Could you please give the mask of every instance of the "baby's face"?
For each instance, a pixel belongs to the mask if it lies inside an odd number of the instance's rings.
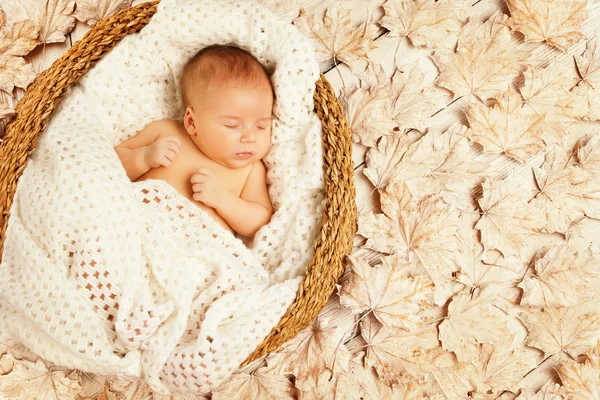
[[[268,152],[271,141],[271,131],[273,99],[271,88],[267,86],[263,88],[252,89],[230,86],[218,88],[207,88],[198,101],[192,104],[195,128],[196,134],[191,136],[198,148],[208,157],[224,166],[231,168],[243,168],[263,158]]]

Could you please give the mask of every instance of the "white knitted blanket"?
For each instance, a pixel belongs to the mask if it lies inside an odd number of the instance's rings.
[[[313,93],[319,70],[311,43],[290,24],[253,2],[206,0],[162,0],[155,16],[140,33],[128,35],[73,87],[52,117],[20,179],[11,211],[0,274],[0,343],[21,344],[56,365],[127,379],[143,379],[158,393],[208,392],[226,379],[269,333],[294,299],[319,229],[324,198],[320,120],[313,110]],[[275,210],[272,220],[257,233],[253,242],[244,243],[165,182],[152,179],[131,184],[113,148],[152,120],[184,116],[177,83],[183,63],[203,46],[233,42],[255,55],[271,72],[276,95],[271,153],[265,158],[270,194]]]

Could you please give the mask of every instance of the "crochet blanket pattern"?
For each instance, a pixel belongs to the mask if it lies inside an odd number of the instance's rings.
[[[283,21],[262,6],[250,2],[194,0],[163,0],[149,24],[140,33],[128,35],[72,88],[50,120],[21,176],[11,211],[0,274],[0,343],[21,344],[56,365],[132,380],[143,378],[156,393],[206,393],[228,378],[266,336],[293,302],[318,233],[324,201],[323,162],[320,121],[313,109],[313,93],[319,70],[312,46],[288,21]],[[130,182],[113,148],[154,119],[183,117],[178,81],[184,62],[200,49],[214,43],[234,43],[252,53],[270,72],[276,95],[271,151],[265,158],[270,195],[275,211],[270,223],[260,229],[252,241],[243,242],[164,181]]]

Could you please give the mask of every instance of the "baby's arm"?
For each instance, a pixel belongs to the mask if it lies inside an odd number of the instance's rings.
[[[233,230],[246,237],[253,238],[258,229],[269,222],[273,213],[272,205],[268,193],[266,182],[266,169],[261,161],[257,161],[253,165],[239,198],[232,192],[226,189],[212,195],[208,193],[201,193],[206,189],[210,190],[204,183],[212,178],[202,174],[193,175],[192,181],[195,200],[201,201],[210,206],[230,225]]]
[[[176,136],[165,136],[159,140],[159,136],[164,133],[173,128],[173,122],[168,120],[160,120],[151,122],[147,125],[133,137],[118,145],[115,150],[124,167],[129,178],[134,181],[150,169],[162,165],[168,166],[172,161],[179,151],[180,141]]]

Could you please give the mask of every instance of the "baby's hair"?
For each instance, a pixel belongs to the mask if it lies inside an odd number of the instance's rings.
[[[259,88],[265,86],[272,90],[268,71],[252,54],[238,47],[230,45],[212,45],[202,49],[189,60],[184,66],[180,81],[180,85],[184,107],[188,107],[194,94],[211,85],[223,86],[227,83],[234,83],[252,89]]]

